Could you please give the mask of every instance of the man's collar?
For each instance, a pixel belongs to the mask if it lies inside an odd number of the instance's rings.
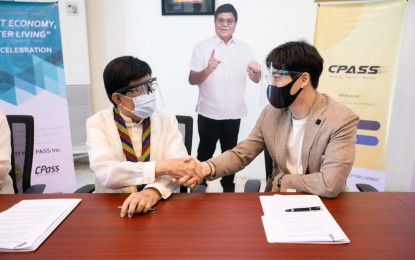
[[[214,40],[216,45],[218,45],[222,43],[225,44],[225,42],[216,34],[215,33]],[[236,44],[237,42],[234,38],[233,36],[229,41],[228,44],[231,43],[232,43]]]

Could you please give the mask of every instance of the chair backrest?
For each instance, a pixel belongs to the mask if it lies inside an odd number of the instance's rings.
[[[261,185],[261,181],[257,179],[248,179],[245,184],[244,187],[244,192],[259,192],[260,190]]]
[[[190,116],[176,115],[177,121],[178,121],[179,129],[183,137],[183,140],[186,147],[187,151],[190,156],[192,147],[193,129],[193,118]]]
[[[374,187],[368,184],[360,183],[358,184],[356,184],[357,189],[361,192],[378,192],[378,190]]]
[[[31,185],[31,174],[33,158],[34,140],[34,118],[30,115],[6,115],[11,133],[11,140],[12,154],[11,158],[12,168],[10,174],[13,180],[13,184],[15,193],[24,193]]]
[[[273,162],[271,157],[265,146],[264,153],[265,166],[266,176],[266,180],[268,180],[269,176],[273,175],[272,174],[273,168]]]
[[[205,193],[206,191],[206,186],[204,185],[199,185],[197,186],[193,189],[190,190],[190,193]],[[187,190],[186,191],[187,193]]]
[[[188,154],[191,155],[192,146],[193,132],[193,119],[191,116],[177,115],[176,114],[176,118],[178,122],[178,126],[181,133],[183,137],[183,141],[187,150]],[[187,193],[188,191],[187,187],[183,186],[180,187],[180,192],[183,193]]]

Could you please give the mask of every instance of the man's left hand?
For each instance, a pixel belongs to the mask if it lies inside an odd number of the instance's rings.
[[[159,191],[153,188],[148,188],[138,192],[131,193],[129,197],[123,203],[120,216],[123,217],[127,216],[130,218],[139,213],[147,213],[158,201],[161,197]]]
[[[260,73],[261,71],[261,66],[257,61],[253,60],[251,60],[248,65],[247,70],[248,73],[252,72],[253,73]]]

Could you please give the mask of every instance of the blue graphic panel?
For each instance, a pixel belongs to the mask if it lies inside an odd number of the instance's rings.
[[[0,99],[6,102],[17,106],[39,94],[39,90],[45,90],[62,97],[66,97],[66,91],[63,73],[63,61],[61,45],[61,40],[59,16],[57,3],[38,3],[16,2],[0,2],[0,39],[1,43],[0,48]]]

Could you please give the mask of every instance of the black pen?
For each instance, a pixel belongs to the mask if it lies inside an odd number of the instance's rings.
[[[321,207],[319,206],[314,206],[312,207],[297,208],[287,209],[284,211],[289,212],[295,212],[310,211],[317,211],[321,209]]]
[[[156,211],[156,207],[154,206],[150,208],[149,211]],[[123,208],[121,207],[123,206],[118,206],[119,209]]]

